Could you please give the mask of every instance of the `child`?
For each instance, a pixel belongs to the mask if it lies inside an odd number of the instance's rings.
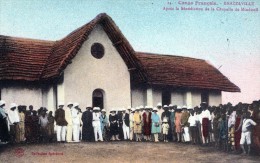
[[[248,147],[248,155],[250,154],[251,144],[251,139],[252,129],[252,125],[257,125],[255,124],[257,123],[250,119],[251,114],[248,111],[245,117],[242,122],[239,126],[237,130],[236,129],[236,133],[241,127],[242,125],[242,130],[240,142],[241,149],[243,150],[243,154],[247,154],[246,153],[244,146],[244,143],[247,143]]]
[[[164,142],[168,142],[167,137],[168,137],[169,125],[167,119],[164,119],[162,124],[163,136]]]

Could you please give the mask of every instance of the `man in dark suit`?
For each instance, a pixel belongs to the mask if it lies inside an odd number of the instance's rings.
[[[123,123],[122,128],[123,128],[124,140],[129,140],[129,134],[130,130],[129,129],[129,123],[130,123],[129,119],[129,115],[130,114],[126,113],[126,109],[123,109],[122,112],[122,119]]]
[[[60,142],[65,142],[66,132],[67,122],[65,118],[65,110],[63,109],[64,105],[63,103],[60,103],[57,110],[55,112],[55,119],[57,127],[57,140],[58,142],[62,141]]]
[[[93,117],[92,111],[92,107],[88,106],[86,109],[86,111],[82,114],[82,118],[81,118],[83,123],[82,132],[82,140],[87,141],[94,141],[94,130],[92,125]]]

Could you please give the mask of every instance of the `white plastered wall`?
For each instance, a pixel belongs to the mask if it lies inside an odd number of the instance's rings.
[[[139,87],[140,88],[134,88],[131,90],[132,102],[132,107],[136,107],[142,105],[144,106],[145,104],[145,100],[146,102],[145,97],[146,99],[144,89]]]
[[[108,111],[114,108],[120,108],[130,106],[131,102],[130,79],[130,75],[127,66],[101,26],[97,25],[93,30],[86,41],[83,44],[77,55],[67,67],[64,72],[64,80],[63,84],[58,86],[58,100],[66,103],[70,101],[79,103],[81,108],[84,108],[88,105],[92,105],[92,94],[95,89],[102,89],[104,92],[104,108]],[[94,58],[91,54],[91,48],[92,44],[97,42],[103,45],[105,50],[105,54],[103,58],[99,59]]]
[[[210,91],[209,94],[209,105],[213,106],[217,106],[222,103],[222,99],[221,92],[219,91]]]
[[[42,92],[41,88],[30,88],[30,86],[26,87],[18,86],[13,86],[15,87],[9,86],[11,87],[2,88],[1,91],[1,99],[5,101],[6,101],[6,108],[9,108],[11,103],[15,103],[18,105],[27,105],[25,106],[33,105],[35,110],[39,109],[43,104],[42,103]]]
[[[186,105],[185,96],[185,94],[183,92],[179,91],[173,91],[171,94],[171,103],[174,105],[181,106]]]

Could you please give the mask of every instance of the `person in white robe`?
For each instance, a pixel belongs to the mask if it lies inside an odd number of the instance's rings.
[[[98,107],[94,107],[93,110],[93,121],[92,123],[94,130],[95,141],[99,141],[97,140],[103,141],[102,131],[101,131],[100,116],[101,116],[100,113],[100,108]]]
[[[74,103],[71,113],[72,118],[72,122],[73,126],[72,124],[73,138],[74,142],[79,142],[79,138],[80,126],[79,109],[79,105],[78,103]]]
[[[73,127],[72,119],[72,115],[71,111],[72,111],[73,104],[72,102],[68,102],[67,107],[65,110],[65,118],[68,124],[67,126],[66,141],[68,142],[72,142],[72,125]]]
[[[11,143],[19,142],[19,128],[18,123],[20,122],[18,110],[17,112],[17,105],[15,103],[11,103],[10,108],[10,110],[8,110],[8,117],[10,129],[10,135]]]

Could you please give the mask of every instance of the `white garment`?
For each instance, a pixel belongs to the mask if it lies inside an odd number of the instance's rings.
[[[76,124],[73,124],[73,138],[74,142],[79,142],[79,137],[80,129],[80,125]]]
[[[95,141],[98,141],[98,137],[99,135],[99,140],[103,141],[102,131],[101,130],[100,117],[100,113],[97,113],[93,112],[93,120],[92,124],[94,129]]]
[[[236,117],[236,111],[233,111],[230,115],[228,121],[228,125],[229,129],[232,125],[234,126],[235,125]]]
[[[249,145],[251,144],[251,132],[242,132],[241,135],[240,143],[242,146],[245,142],[246,143]]]
[[[130,128],[130,132],[129,136],[130,140],[133,140],[134,136],[134,129],[133,116],[135,114],[131,113],[129,114]]]
[[[124,139],[126,140],[130,138],[129,136],[130,132],[129,134],[130,131],[128,126],[126,126],[124,119],[124,118],[126,114],[123,114],[122,118],[123,124],[122,128],[123,128]]]
[[[65,120],[67,121],[68,125],[72,125],[72,110],[70,108],[66,108],[68,109],[65,109]]]
[[[123,126],[124,139],[126,140],[130,138],[130,132],[129,134],[130,131],[128,125],[127,127],[123,121],[123,125],[122,128]]]
[[[14,125],[12,124],[16,123],[20,122],[19,114],[16,108],[14,111],[10,110],[8,112],[9,125]]]
[[[198,121],[198,117],[195,115],[192,116],[191,113],[188,120],[188,122],[190,125],[191,126],[196,126],[196,121]]]
[[[204,118],[208,118],[210,122],[211,120],[211,115],[209,111],[210,110],[204,110],[206,111],[202,111],[200,115],[200,122],[202,125],[202,119]]]
[[[242,128],[242,132],[249,132],[248,127],[251,127],[249,126],[254,125],[255,127],[256,124],[257,123],[250,119],[244,119],[243,121]]]
[[[82,140],[82,129],[83,123],[82,118],[82,114],[83,113],[79,112],[78,116],[80,120],[80,129],[79,130],[80,140]]]
[[[73,134],[73,139],[75,142],[79,142],[79,136],[80,128],[80,124],[79,113],[78,115],[79,111],[75,108],[72,108],[71,112],[72,122],[73,126],[72,124],[73,128],[72,126]]]
[[[184,140],[185,142],[189,142],[190,140],[189,127],[184,127],[184,132],[183,137],[184,135]]]
[[[67,131],[66,138],[67,142],[71,142],[72,140],[72,136],[73,132],[72,134],[73,127],[72,124],[73,126],[72,119],[72,115],[71,110],[72,109],[68,108],[66,109],[65,110],[65,120],[66,120],[68,124],[67,125],[67,129],[66,133]]]
[[[60,141],[65,141],[66,132],[66,128],[68,127],[64,126],[58,126],[57,124],[56,128],[57,126],[57,139],[58,143]]]
[[[162,127],[163,134],[168,135],[169,128],[169,124],[168,123],[164,123],[163,122]]]
[[[79,111],[77,109],[73,108],[71,112],[72,122],[73,125],[77,124],[80,125],[80,120],[78,115]]]

